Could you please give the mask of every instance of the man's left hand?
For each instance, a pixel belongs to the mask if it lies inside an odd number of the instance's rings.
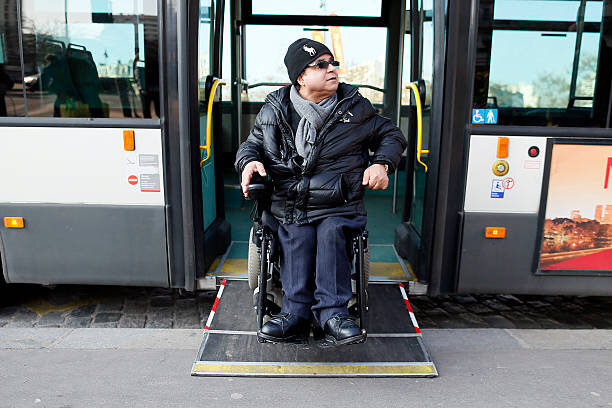
[[[365,170],[363,177],[362,185],[367,185],[370,189],[375,190],[381,189],[383,190],[388,187],[389,179],[384,165],[380,164],[373,164]]]

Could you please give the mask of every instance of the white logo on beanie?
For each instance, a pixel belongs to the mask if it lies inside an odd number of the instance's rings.
[[[304,51],[309,53],[311,55],[309,56],[314,56],[316,54],[316,50],[313,48],[306,45],[303,46]]]

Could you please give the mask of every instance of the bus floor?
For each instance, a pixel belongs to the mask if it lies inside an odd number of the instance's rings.
[[[373,283],[368,286],[368,309],[365,327],[369,336],[365,343],[336,347],[323,347],[311,337],[309,343],[300,345],[259,343],[256,336],[257,326],[252,294],[246,281],[223,279],[216,300],[204,330],[204,336],[191,372],[195,376],[303,377],[437,377],[437,370],[424,345],[421,332],[408,300],[403,284],[391,284]]]
[[[411,293],[422,294],[425,288],[420,286],[410,264],[399,256],[393,245],[395,227],[401,222],[402,196],[398,197],[395,215],[392,209],[393,176],[386,191],[367,191],[365,201],[368,218],[367,228],[369,233],[370,271],[370,282],[410,282]],[[235,180],[231,179],[226,183],[225,194],[225,209],[226,219],[230,223],[232,240],[225,253],[217,258],[208,269],[208,276],[215,276],[219,281],[224,278],[239,279],[247,279],[248,236],[253,223],[251,219],[252,202],[244,199]],[[403,191],[403,183],[398,183],[398,191]],[[401,171],[398,180],[404,179]]]

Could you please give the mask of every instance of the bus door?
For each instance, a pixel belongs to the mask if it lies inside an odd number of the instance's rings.
[[[222,142],[220,99],[227,81],[221,79],[221,54],[224,11],[224,0],[200,0],[198,14],[197,67],[198,77],[198,118],[199,146],[200,156],[199,165],[201,181],[201,206],[204,240],[204,264],[205,270],[209,269],[216,258],[224,253],[228,247],[231,237],[231,232],[229,224],[225,219],[223,192],[223,175],[217,168],[219,161],[219,155],[215,153]],[[214,277],[198,276],[198,288],[214,288]]]
[[[415,282],[426,284],[430,281],[428,259],[431,253],[431,239],[433,231],[432,210],[435,199],[435,187],[437,174],[436,163],[436,154],[439,149],[439,127],[441,108],[442,73],[440,61],[444,59],[444,2],[426,2],[410,1],[410,5],[414,11],[409,16],[409,23],[405,41],[404,72],[402,95],[401,118],[402,129],[409,137],[409,145],[405,154],[404,181],[402,215],[402,223],[396,226],[394,245],[400,255],[407,260],[407,266]],[[411,283],[412,290],[422,293],[427,290],[427,286]]]

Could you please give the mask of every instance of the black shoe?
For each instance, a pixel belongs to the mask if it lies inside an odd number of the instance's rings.
[[[278,315],[274,315],[272,319],[265,323],[257,335],[259,342],[286,343],[302,344],[307,342],[310,331],[311,321],[290,313],[282,313]]]
[[[327,321],[324,326],[325,340],[327,345],[334,346],[361,343],[365,341],[367,336],[365,331],[361,330],[356,322],[356,318],[350,315],[344,314],[335,314],[329,319]]]

